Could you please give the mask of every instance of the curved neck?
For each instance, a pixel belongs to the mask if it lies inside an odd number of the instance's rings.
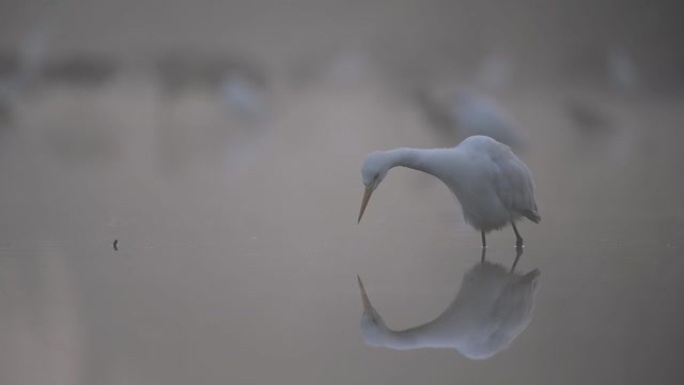
[[[458,313],[458,303],[454,308],[450,308],[443,314],[431,321],[418,326],[402,330],[395,330],[385,327],[379,330],[380,338],[376,345],[397,350],[407,350],[425,348],[453,348],[458,349],[463,336],[469,332],[467,320],[462,320]]]
[[[418,170],[435,176],[439,178],[444,174],[442,168],[445,163],[438,160],[447,155],[449,151],[454,149],[427,149],[405,148],[399,148],[383,152],[387,159],[388,165],[388,169],[399,166]]]
[[[387,328],[379,330],[380,334],[380,338],[374,341],[368,341],[371,345],[398,350],[409,350],[424,347],[420,342],[420,334],[409,330],[397,331]]]

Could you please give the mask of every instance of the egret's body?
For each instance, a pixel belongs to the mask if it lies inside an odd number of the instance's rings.
[[[483,261],[470,269],[465,275],[460,289],[455,298],[446,310],[435,319],[422,325],[399,331],[393,330],[387,327],[377,311],[372,306],[360,278],[358,280],[364,305],[361,326],[362,334],[366,343],[371,346],[403,350],[426,348],[451,348],[472,359],[484,359],[492,356],[508,347],[525,329],[531,321],[539,271],[535,270],[524,274],[507,271],[503,266]]]
[[[524,216],[537,224],[540,220],[534,194],[534,185],[531,172],[521,160],[513,154],[509,147],[487,136],[473,136],[466,139],[454,148],[426,149],[401,148],[388,151],[370,153],[366,159],[362,171],[363,180],[366,190],[359,217],[360,221],[371,194],[391,168],[399,166],[411,168],[431,174],[447,185],[461,205],[465,221],[481,232],[483,247],[486,247],[485,234],[493,230],[500,229],[510,223],[515,230],[518,246],[522,245],[522,240],[514,223]]]

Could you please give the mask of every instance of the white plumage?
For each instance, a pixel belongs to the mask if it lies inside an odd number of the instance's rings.
[[[370,346],[404,350],[424,348],[451,348],[472,359],[483,359],[488,358],[507,348],[525,329],[531,320],[539,273],[537,269],[524,274],[507,271],[503,266],[484,261],[471,268],[464,276],[462,284],[455,298],[446,310],[435,319],[422,325],[399,331],[388,328],[379,314],[372,306],[360,278],[358,280],[364,306],[361,324],[361,329],[365,342]]]
[[[522,246],[523,241],[514,223],[524,216],[537,224],[540,220],[534,193],[535,188],[530,170],[507,146],[489,137],[483,136],[473,136],[466,139],[454,148],[434,149],[424,149],[402,148],[368,154],[362,169],[363,182],[366,188],[359,215],[360,220],[372,193],[383,179],[391,168],[399,166],[407,167],[428,173],[436,177],[446,184],[460,203],[466,222],[481,232],[483,247],[486,247],[485,234],[493,230],[500,229],[510,223],[516,232],[517,246]]]

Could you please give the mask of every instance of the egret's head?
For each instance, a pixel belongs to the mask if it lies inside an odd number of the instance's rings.
[[[359,222],[373,192],[384,178],[390,168],[386,159],[382,152],[373,152],[367,156],[362,168],[362,178],[365,190],[359,215],[358,220]]]
[[[362,174],[363,182],[366,188],[372,187],[376,187],[386,175],[389,169],[389,166],[386,157],[383,152],[378,152],[369,153],[365,160],[362,169]]]

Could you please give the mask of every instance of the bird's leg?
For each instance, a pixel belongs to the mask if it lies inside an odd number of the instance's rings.
[[[523,248],[519,246],[517,246],[516,249],[516,256],[511,268],[510,272],[513,273],[516,266],[520,258],[523,253]]]
[[[519,233],[519,232],[514,222],[515,221],[511,221],[512,226],[516,236],[516,248],[520,248],[523,247],[523,240]]]
[[[481,263],[484,264],[486,255],[486,247],[484,247],[482,248],[481,257]]]
[[[485,232],[483,231],[481,231],[482,247],[484,250],[487,246],[486,243]]]

